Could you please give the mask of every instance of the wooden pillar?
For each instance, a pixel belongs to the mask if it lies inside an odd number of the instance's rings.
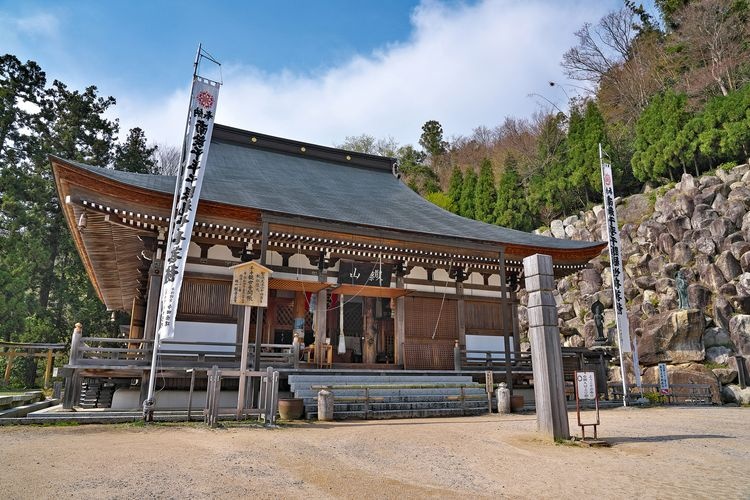
[[[253,369],[256,371],[260,370],[260,361],[262,338],[262,333],[264,313],[264,308],[258,307],[256,311],[256,320],[255,347]],[[262,222],[262,230],[260,256],[260,264],[265,266],[267,255],[266,257],[269,234],[269,226],[267,222]],[[257,392],[254,385],[254,393]]]
[[[294,333],[298,334],[300,342],[304,342],[305,316],[307,307],[305,293],[301,291],[297,291],[295,294],[293,310],[294,326],[295,328]]]
[[[63,409],[72,409],[76,401],[80,386],[80,378],[77,367],[72,366],[70,373],[66,378],[63,405]],[[71,345],[69,357],[69,365],[74,365],[78,362],[78,349],[82,336],[82,323],[76,323],[71,339]]]
[[[557,308],[553,294],[554,280],[551,256],[536,254],[524,259],[525,280],[528,298],[529,334],[531,347],[535,400],[538,430],[555,439],[569,439],[569,426],[565,398],[561,348],[559,336]]]
[[[155,338],[156,326],[158,321],[157,314],[158,316],[159,303],[161,291],[162,279],[163,261],[159,259],[154,259],[149,270],[149,281],[145,316],[144,323],[144,331],[143,338],[147,340],[152,340]]]
[[[17,352],[15,348],[10,348],[6,356],[6,368],[4,376],[4,380],[5,386],[9,384],[12,368]]]
[[[373,297],[363,297],[363,323],[363,330],[365,339],[363,349],[363,362],[371,364],[376,362],[377,354],[377,328],[375,320],[376,310],[376,299]]]
[[[52,349],[49,349],[46,356],[45,374],[44,383],[44,387],[45,389],[49,388],[49,382],[51,377],[53,361],[53,353]]]
[[[396,299],[396,304],[394,328],[394,363],[397,365],[404,365],[404,360],[403,351],[405,339],[405,297],[401,296]],[[404,287],[404,278],[405,270],[398,270],[396,276],[396,288],[403,289]]]
[[[315,315],[315,356],[318,366],[321,366],[326,363],[326,353],[325,340],[327,333],[327,293],[325,289],[317,292]]]
[[[457,304],[458,337],[459,347],[466,348],[465,304],[464,295],[464,282],[466,277],[464,274],[463,269],[457,269],[454,274],[455,282],[456,286]]]
[[[506,273],[505,250],[501,249],[499,253],[500,284],[501,296],[501,303],[500,301],[501,310],[502,330],[504,338],[505,364],[506,383],[511,394],[513,393],[513,381],[511,361],[512,357],[512,352],[514,348],[511,344],[511,339],[513,334],[512,327],[513,323],[510,305],[510,296]]]

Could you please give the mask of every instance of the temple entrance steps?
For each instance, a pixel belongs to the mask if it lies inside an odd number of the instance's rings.
[[[446,375],[340,375],[289,375],[288,379],[291,390],[296,398],[302,398],[304,402],[306,419],[317,419],[317,394],[324,387],[334,394],[334,418],[338,420],[349,419],[367,419],[412,418],[478,415],[488,413],[488,400],[484,384],[473,383],[471,376]]]

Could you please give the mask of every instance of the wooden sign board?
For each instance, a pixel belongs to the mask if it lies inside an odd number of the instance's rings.
[[[232,285],[230,293],[230,303],[234,305],[262,307],[267,307],[268,299],[268,281],[272,271],[264,266],[252,261],[241,264],[232,267],[233,275]]]

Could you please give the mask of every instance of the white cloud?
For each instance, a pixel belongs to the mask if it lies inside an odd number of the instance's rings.
[[[14,17],[0,14],[0,27],[3,33],[0,37],[5,43],[11,40],[34,38],[54,38],[58,36],[60,24],[57,17],[51,13],[43,12],[39,12],[28,16]]]
[[[560,90],[548,88],[547,81],[563,81],[559,63],[564,52],[576,42],[573,33],[586,21],[595,22],[615,3],[592,0],[584,2],[486,0],[474,5],[447,5],[432,1],[424,1],[412,14],[413,35],[404,43],[389,45],[371,54],[361,55],[319,74],[265,73],[251,66],[226,64],[217,117],[219,123],[270,134],[329,145],[340,142],[348,135],[370,134],[379,137],[391,136],[403,143],[417,143],[423,122],[432,119],[440,121],[447,136],[470,133],[478,125],[495,126],[507,116],[529,116],[538,104],[529,94],[537,92],[562,105],[566,99]],[[188,97],[188,88],[174,91],[160,101],[144,106],[127,95],[118,99],[118,111],[124,128],[141,125],[153,140],[177,144],[181,139]]]

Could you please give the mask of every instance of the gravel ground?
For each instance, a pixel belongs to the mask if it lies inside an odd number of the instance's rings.
[[[613,445],[609,449],[550,443],[535,432],[535,415],[494,415],[460,418],[289,424],[269,430],[243,424],[212,430],[200,425],[98,425],[63,427],[0,427],[0,476],[1,498],[236,498],[244,495],[253,498],[648,498],[750,498],[750,408],[695,408],[618,409],[602,411],[599,435]],[[571,432],[580,436],[574,412],[570,414]]]

